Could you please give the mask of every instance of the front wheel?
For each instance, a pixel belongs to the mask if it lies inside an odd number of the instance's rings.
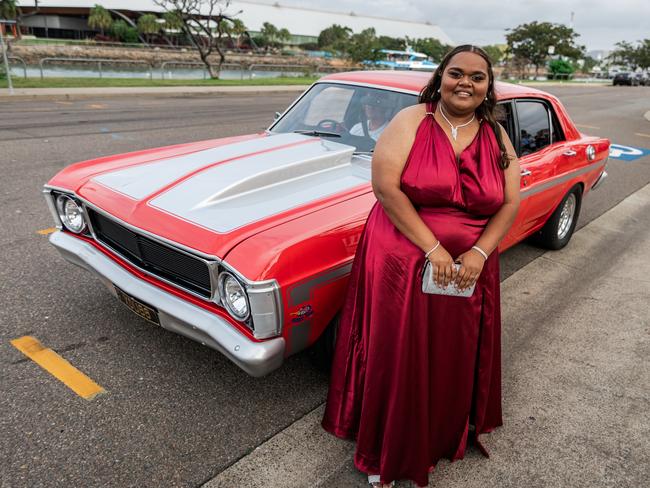
[[[580,211],[582,193],[580,187],[576,186],[569,191],[565,196],[536,237],[537,243],[543,247],[554,250],[562,249],[570,240],[576,226]]]

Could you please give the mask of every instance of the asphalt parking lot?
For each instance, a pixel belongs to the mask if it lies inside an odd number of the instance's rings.
[[[307,352],[290,358],[281,369],[262,379],[250,378],[216,352],[140,320],[116,302],[91,275],[66,264],[46,241],[52,222],[39,190],[55,172],[72,162],[151,147],[260,131],[270,124],[274,111],[282,111],[294,97],[294,93],[247,96],[107,98],[68,100],[0,101],[0,153],[2,225],[0,263],[0,355],[3,373],[0,382],[0,456],[2,460],[1,487],[44,486],[200,486],[324,402],[328,378],[313,367]],[[549,87],[549,91],[559,96],[582,132],[606,136],[620,145],[650,148],[650,122],[643,117],[650,108],[650,87]],[[578,228],[584,226],[650,182],[650,156],[631,161],[610,160],[606,184],[584,202]],[[106,392],[89,401],[80,398],[20,353],[9,341],[27,335],[34,336],[102,386]],[[540,256],[544,251],[523,243],[502,255],[503,280]],[[523,341],[513,354],[525,356],[534,345]]]

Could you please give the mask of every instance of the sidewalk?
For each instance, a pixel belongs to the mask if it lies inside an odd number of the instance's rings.
[[[650,476],[650,293],[650,184],[577,232],[565,250],[547,252],[502,282],[503,370],[504,426],[482,438],[492,457],[487,460],[471,447],[464,460],[451,464],[444,460],[430,476],[430,486],[467,488],[506,487],[645,487]],[[351,463],[355,444],[332,437],[321,429],[322,405],[204,484],[204,488],[231,487],[368,487],[367,480]],[[410,486],[405,481],[396,486]]]
[[[7,88],[0,89],[0,103],[4,101],[18,101],[40,99],[67,100],[91,98],[110,97],[154,96],[158,97],[173,96],[171,97],[188,96],[223,95],[233,93],[246,93],[250,94],[271,93],[301,92],[307,89],[310,85],[250,85],[246,86],[176,86],[154,87],[111,87],[75,88],[14,88],[14,95],[10,95]]]

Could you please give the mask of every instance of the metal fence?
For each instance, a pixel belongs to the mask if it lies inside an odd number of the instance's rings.
[[[81,64],[86,63],[95,64],[98,69],[99,77],[102,78],[103,72],[103,66],[116,64],[131,65],[145,65],[148,69],[150,79],[153,79],[153,68],[150,62],[133,60],[119,60],[95,58],[73,58],[53,57],[41,58],[39,64],[40,74],[40,78],[44,79],[44,65],[48,63],[58,62],[74,64],[81,63]]]
[[[95,67],[95,71],[100,78],[117,65],[136,67],[143,67],[149,79],[154,79],[154,72],[160,71],[160,78],[164,80],[174,78],[174,70],[185,67],[194,68],[201,71],[203,79],[208,79],[208,71],[204,63],[191,61],[167,61],[162,63],[159,68],[154,68],[153,64],[147,61],[137,60],[94,58],[46,57],[38,61],[38,71],[42,80],[46,77],[46,66],[58,65],[58,68],[74,65],[90,65]],[[247,65],[243,63],[225,63],[221,65],[221,71],[238,72],[238,78],[242,81],[246,79],[252,80],[257,72],[270,72],[277,73],[281,76],[288,74],[300,74],[304,76],[319,77],[328,73],[361,70],[385,70],[389,67],[367,65],[360,67],[340,67],[327,65],[295,64],[279,64],[257,63]],[[8,59],[18,62],[22,65],[24,77],[27,78],[28,66],[24,59],[17,56],[12,56]],[[219,66],[215,64],[215,68]]]
[[[207,79],[208,71],[204,63],[200,62],[189,62],[169,61],[161,64],[161,77],[164,81],[166,71],[170,71],[170,80],[172,76],[171,73],[170,66],[196,66],[202,68],[203,75],[203,79]],[[238,68],[233,71],[240,71],[240,79],[243,80],[245,70],[243,65],[239,63],[225,63],[221,65],[221,69]]]
[[[24,79],[27,79],[27,65],[23,58],[22,58],[18,56],[7,56],[7,58],[9,62],[16,61],[22,64],[23,71],[23,75]]]

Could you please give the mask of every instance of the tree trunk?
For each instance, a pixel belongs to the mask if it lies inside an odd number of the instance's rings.
[[[534,80],[537,80],[538,76],[539,65],[537,64],[535,64],[535,71]]]

